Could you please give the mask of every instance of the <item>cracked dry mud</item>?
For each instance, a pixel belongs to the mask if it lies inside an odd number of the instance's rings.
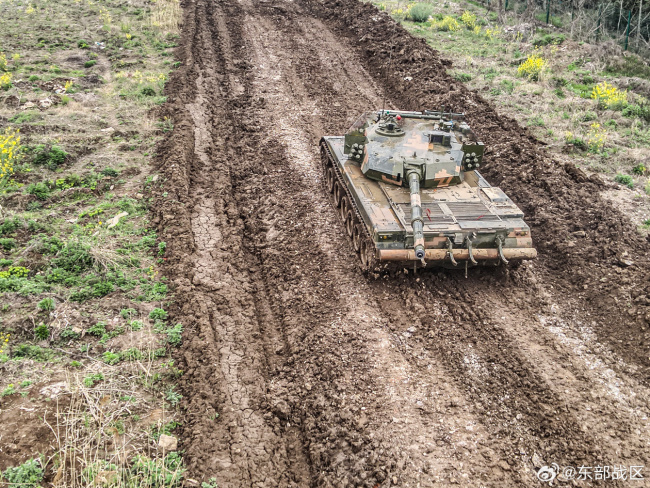
[[[627,220],[598,197],[598,181],[554,161],[528,133],[513,121],[499,117],[485,101],[444,74],[447,61],[374,8],[353,0],[321,1],[187,0],[184,4],[183,39],[177,55],[182,65],[170,81],[165,112],[174,119],[174,129],[158,150],[158,170],[166,177],[154,210],[154,222],[169,251],[166,267],[177,298],[174,316],[188,326],[180,353],[185,414],[181,439],[191,479],[217,478],[218,487],[391,486],[535,486],[538,461],[572,466],[605,464],[648,465],[648,390],[648,247]],[[466,280],[461,272],[439,271],[383,277],[363,275],[338,217],[321,187],[317,141],[324,134],[341,134],[360,113],[382,106],[415,110],[443,105],[464,112],[488,147],[486,178],[502,187],[527,213],[541,257],[515,270],[477,268]],[[389,46],[398,45],[386,76]],[[621,255],[636,262],[632,267],[620,267]]]

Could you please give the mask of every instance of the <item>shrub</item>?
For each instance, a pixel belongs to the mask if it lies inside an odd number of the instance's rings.
[[[156,96],[156,93],[154,89],[150,87],[143,87],[141,91],[141,94],[144,96],[153,97],[151,96]]]
[[[621,174],[617,174],[614,178],[615,182],[626,186],[631,189],[634,187],[634,183],[633,178],[629,175]]]
[[[50,336],[50,332],[49,327],[45,324],[42,323],[40,324],[34,328],[34,333],[36,337],[37,338],[41,340],[46,340]]]
[[[104,380],[104,377],[102,373],[97,373],[84,377],[83,382],[86,387],[92,387],[97,383]]]
[[[459,22],[454,18],[450,16],[446,16],[440,21],[432,23],[432,28],[442,31],[446,31],[453,32],[461,29]]]
[[[471,81],[472,77],[470,74],[463,73],[459,73],[454,75],[454,78],[459,81],[463,82],[467,82]]]
[[[120,354],[109,351],[107,351],[103,353],[102,358],[105,363],[110,365],[114,365],[120,362],[121,358]]]
[[[60,165],[64,164],[68,156],[66,152],[58,146],[54,145],[50,146],[42,145],[38,145],[34,150],[33,164],[40,165],[48,167],[51,171],[57,169]]]
[[[0,238],[0,247],[2,247],[5,251],[9,251],[14,248],[16,247],[16,240],[12,238]]]
[[[44,476],[44,473],[39,460],[36,459],[32,459],[17,467],[9,468],[2,473],[4,479],[9,483],[12,488],[37,488],[43,480]]]
[[[90,68],[96,65],[96,60],[89,60],[84,63],[84,68]]]
[[[647,170],[647,169],[643,163],[639,163],[639,164],[633,167],[632,170],[633,174],[641,176],[645,174]]]
[[[90,246],[79,241],[68,241],[65,246],[58,252],[56,257],[51,262],[53,268],[60,268],[73,273],[78,274],[90,268],[93,264],[93,260],[89,252]]]
[[[117,177],[119,176],[119,172],[116,170],[112,168],[104,168],[100,173],[105,176],[113,177]]]
[[[28,81],[33,82],[41,80],[39,79],[41,78],[37,75],[31,75],[28,79]]]
[[[473,31],[474,30],[476,26],[476,22],[477,18],[476,15],[468,11],[464,11],[461,17],[461,21],[466,27],[468,29]]]
[[[593,123],[590,127],[586,142],[589,150],[595,153],[600,152],[603,148],[605,144],[606,140],[606,133],[599,123]]]
[[[527,78],[532,81],[537,81],[540,79],[543,72],[546,68],[548,64],[545,59],[535,54],[532,54],[518,67],[517,72],[518,76]]]
[[[14,174],[14,166],[17,164],[21,157],[21,151],[19,130],[15,130],[7,126],[3,133],[0,133],[0,184],[6,181]]]
[[[546,34],[542,36],[537,38],[533,42],[534,47],[540,47],[552,44],[558,45],[563,43],[566,39],[566,36],[563,34]]]
[[[596,85],[595,85],[592,91],[591,98],[595,100],[601,109],[623,110],[628,104],[628,95],[627,91],[622,91],[611,85],[609,85],[606,81]]]
[[[79,40],[77,44],[78,47],[82,49],[87,49],[89,48],[89,44],[84,40]]]
[[[27,186],[25,190],[27,194],[30,194],[36,196],[36,198],[42,201],[47,200],[48,196],[49,198],[50,191],[49,187],[43,182],[39,182],[37,183],[33,183]]]
[[[17,217],[12,218],[6,218],[0,226],[0,235],[12,234],[18,229],[23,227],[23,222]]]
[[[43,311],[49,311],[54,310],[55,306],[54,300],[51,298],[45,298],[38,303],[38,308]]]
[[[592,121],[597,120],[598,117],[596,113],[591,111],[587,111],[582,115],[578,119],[584,122],[588,122]]]
[[[160,308],[155,308],[150,312],[149,317],[153,320],[166,320],[168,316],[167,312]]]
[[[417,3],[409,10],[408,17],[415,22],[423,22],[427,21],[433,12],[433,6],[428,3]]]
[[[572,133],[570,132],[566,132],[565,136],[565,140],[566,144],[570,144],[579,149],[583,150],[587,150],[588,146],[584,139],[580,138],[576,136]]]

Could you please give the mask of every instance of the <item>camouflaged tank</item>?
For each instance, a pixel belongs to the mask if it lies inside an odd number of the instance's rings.
[[[523,220],[523,212],[498,188],[493,187],[477,172],[483,163],[484,145],[478,142],[462,114],[428,111],[422,112],[383,111],[364,114],[344,136],[324,136],[320,142],[325,186],[343,221],[364,268],[374,270],[388,263],[419,267],[424,266],[467,267],[485,263],[497,264],[536,258],[537,253],[533,246],[529,228]]]

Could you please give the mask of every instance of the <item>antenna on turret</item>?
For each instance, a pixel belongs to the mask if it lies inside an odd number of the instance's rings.
[[[393,20],[394,24],[393,25],[393,33],[391,37],[391,45],[389,55],[389,61],[387,69],[385,75],[385,81],[388,81],[388,73],[390,70],[392,63],[392,54],[394,46],[395,38],[395,34],[397,22]],[[385,111],[385,107],[387,95],[386,92],[386,88],[384,88],[384,95],[381,114],[383,115]]]

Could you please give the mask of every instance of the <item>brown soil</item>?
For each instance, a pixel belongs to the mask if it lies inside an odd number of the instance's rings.
[[[449,62],[372,7],[353,0],[186,1],[183,40],[177,55],[183,64],[168,84],[169,101],[164,109],[174,119],[174,130],[161,147],[156,161],[165,180],[157,199],[154,222],[168,249],[166,269],[176,295],[175,317],[188,326],[179,356],[186,413],[181,440],[192,479],[216,478],[219,486],[414,486],[532,486],[540,462],[574,466],[603,464],[646,465],[648,460],[649,289],[647,245],[627,219],[599,197],[599,182],[553,160],[524,128],[498,115],[481,97],[444,74]],[[382,106],[384,96],[389,107],[416,109],[444,107],[464,111],[489,150],[485,176],[500,186],[525,210],[541,257],[515,270],[475,269],[466,280],[461,273],[441,271],[378,277],[363,275],[337,215],[320,186],[318,139],[325,134],[342,134],[359,113]]]

